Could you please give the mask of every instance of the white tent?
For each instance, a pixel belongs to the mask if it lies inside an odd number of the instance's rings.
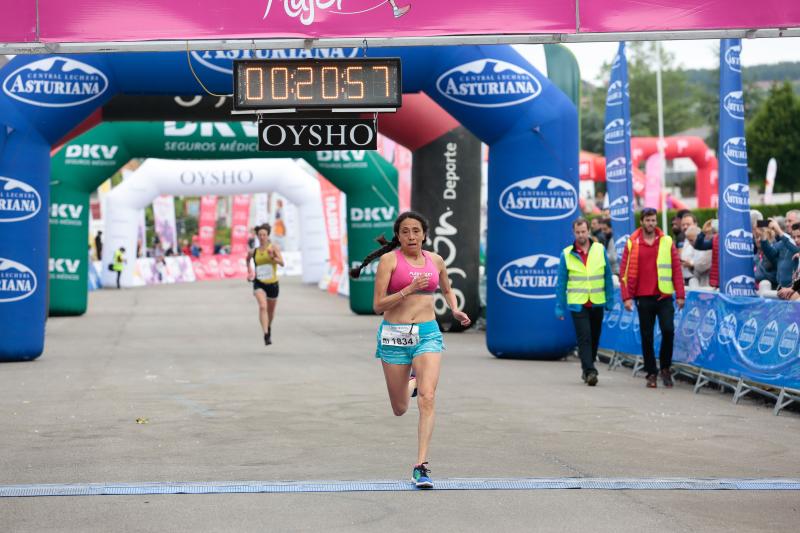
[[[327,270],[327,244],[321,203],[319,182],[290,159],[193,160],[168,160],[151,158],[145,161],[131,177],[113,189],[108,196],[108,210],[102,260],[104,266],[112,263],[114,252],[121,247],[125,248],[127,261],[121,279],[121,286],[132,286],[134,261],[137,242],[137,213],[161,194],[181,196],[224,195],[277,192],[297,206],[300,217],[302,270],[303,282],[317,283]],[[107,286],[115,286],[117,275],[106,268],[103,272],[103,283]]]

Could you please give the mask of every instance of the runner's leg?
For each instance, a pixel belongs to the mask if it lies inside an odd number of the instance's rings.
[[[412,363],[417,379],[419,417],[418,432],[418,465],[427,461],[428,448],[433,432],[435,416],[435,393],[438,383],[441,364],[441,353],[424,353],[414,358]]]
[[[396,416],[402,416],[407,411],[410,400],[408,390],[408,385],[411,365],[404,365],[392,364],[382,361],[382,364],[387,386],[390,401],[393,411]]]

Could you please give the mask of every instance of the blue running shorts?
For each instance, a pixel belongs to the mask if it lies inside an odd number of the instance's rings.
[[[394,324],[383,320],[379,326],[376,337],[377,345],[375,357],[389,364],[410,365],[414,357],[426,353],[440,353],[446,349],[438,324],[435,320],[416,324]]]

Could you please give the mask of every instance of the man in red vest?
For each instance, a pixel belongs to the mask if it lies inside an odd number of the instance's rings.
[[[626,310],[632,311],[635,299],[638,312],[645,370],[648,388],[656,388],[659,370],[656,366],[654,347],[654,326],[657,317],[662,334],[660,353],[660,374],[665,387],[672,387],[671,367],[674,335],[674,317],[673,294],[677,297],[678,307],[682,309],[685,301],[685,291],[679,255],[671,237],[664,234],[657,226],[657,213],[655,209],[645,207],[640,214],[641,226],[630,237],[624,250],[620,267],[621,292]]]

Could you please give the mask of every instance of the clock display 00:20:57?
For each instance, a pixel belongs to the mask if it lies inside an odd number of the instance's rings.
[[[236,61],[234,71],[234,106],[236,110],[282,108],[398,108],[401,104],[400,60],[396,58],[360,58],[343,60],[332,59],[284,60],[250,60]]]

